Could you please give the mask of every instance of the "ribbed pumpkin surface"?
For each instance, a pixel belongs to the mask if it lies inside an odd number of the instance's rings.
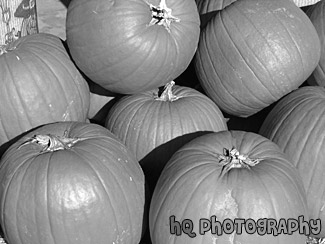
[[[11,146],[1,160],[0,173],[0,221],[7,243],[18,244],[101,244],[113,243],[136,244],[140,242],[144,204],[144,178],[142,170],[134,157],[116,137],[106,129],[100,126],[87,123],[61,122],[43,126],[23,137],[17,142]],[[20,146],[33,136],[50,134],[61,138],[66,133],[66,138],[81,139],[68,148],[40,153],[42,147],[36,142]]]
[[[325,180],[324,182],[325,173],[325,89],[321,87],[303,87],[293,92],[281,100],[273,109],[266,118],[260,130],[260,134],[267,137],[280,146],[280,147],[290,158],[301,174],[307,194],[310,218],[320,218],[324,223],[325,219],[324,205],[325,199]],[[325,232],[324,226],[319,236],[324,238]]]
[[[252,115],[276,101],[303,83],[313,71],[317,65],[320,57],[320,42],[315,28],[305,13],[290,0],[239,0],[220,11],[211,19],[201,33],[198,49],[195,59],[195,65],[198,77],[203,88],[209,97],[217,103],[221,109],[228,113],[236,116],[245,117]]]
[[[40,33],[41,34],[30,35],[19,39],[4,53],[0,57],[0,144],[4,143],[10,139],[34,127],[47,123],[59,121],[85,121],[88,115],[89,103],[89,90],[88,85],[71,60],[66,51],[61,40],[57,37],[53,35]]]
[[[220,10],[231,4],[231,3],[237,1],[235,0],[196,0],[196,3],[198,8],[199,14],[205,14],[214,11]]]
[[[325,1],[320,1],[308,8],[307,12],[306,12],[315,27],[321,42],[321,55],[319,63],[315,70],[314,69],[313,75],[317,84],[323,86],[324,88],[325,84],[325,12]]]
[[[194,139],[176,152],[165,167],[157,184],[152,198],[149,215],[149,223],[152,243],[159,244],[220,244],[231,243],[268,244],[291,244],[304,243],[306,237],[294,231],[293,235],[283,234],[276,236],[270,234],[260,235],[256,232],[248,235],[243,227],[242,234],[230,234],[214,235],[209,231],[201,235],[199,229],[200,219],[209,219],[214,215],[221,223],[228,218],[233,220],[237,218],[257,220],[263,218],[285,219],[292,218],[297,219],[301,214],[308,220],[306,197],[303,185],[297,170],[286,157],[276,144],[267,139],[256,134],[239,131],[225,131],[210,134]],[[249,168],[233,168],[220,177],[222,167],[218,155],[223,155],[224,148],[231,150],[234,146],[241,155],[245,155],[252,159],[260,159],[259,163]],[[183,233],[179,236],[170,234],[169,217],[174,215],[177,221],[187,219],[192,220],[196,237],[192,238]],[[216,226],[211,224],[212,229],[215,230]]]

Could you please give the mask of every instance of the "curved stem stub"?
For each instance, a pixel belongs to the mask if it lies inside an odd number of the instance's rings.
[[[33,143],[37,144],[41,146],[41,150],[40,153],[50,152],[67,149],[71,148],[74,144],[82,140],[87,139],[85,138],[71,138],[67,137],[67,132],[66,130],[63,136],[58,136],[50,134],[46,134],[44,135],[38,134],[33,136],[19,146],[18,149],[25,145]]]
[[[180,19],[172,15],[172,10],[166,6],[166,0],[161,0],[159,6],[155,6],[152,4],[148,3],[152,14],[151,13],[152,18],[149,24],[149,26],[156,25],[163,25],[166,29],[169,33],[170,31],[170,26],[172,22],[178,22],[181,20]]]
[[[220,176],[221,176],[225,174],[230,170],[234,168],[245,168],[250,169],[250,167],[254,166],[259,163],[261,159],[252,159],[245,155],[240,154],[238,150],[234,147],[230,150],[225,148],[223,150],[223,155],[219,154],[218,155],[219,162],[222,166],[222,171],[221,169]]]

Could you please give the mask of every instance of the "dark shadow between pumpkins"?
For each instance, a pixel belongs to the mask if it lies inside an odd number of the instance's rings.
[[[197,132],[189,133],[175,138],[157,147],[149,153],[142,159],[140,160],[140,164],[144,172],[146,180],[148,184],[150,192],[153,193],[155,187],[159,177],[163,169],[167,163],[174,153],[184,145],[197,137],[205,135],[209,133],[214,133],[211,131],[199,131]]]

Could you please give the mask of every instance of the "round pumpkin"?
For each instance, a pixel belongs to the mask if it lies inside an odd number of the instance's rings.
[[[290,218],[297,220],[301,218],[308,220],[306,196],[302,181],[297,170],[275,143],[257,134],[243,131],[223,131],[204,135],[191,141],[177,151],[172,157],[162,172],[155,189],[151,202],[149,216],[150,233],[152,238],[152,243],[159,244],[218,244],[231,243],[270,244],[294,244],[306,242],[306,237],[297,231],[290,234],[279,233],[277,228],[272,228],[277,232],[265,233],[271,229],[264,224],[264,229],[255,227],[255,232],[243,222],[243,228],[239,227],[231,232],[231,223],[236,223],[236,219],[241,219],[253,226],[257,224],[262,227],[263,219],[268,220],[273,219],[275,226],[281,219],[286,220]],[[177,221],[183,225],[187,233],[176,234]],[[226,228],[216,222],[223,223],[228,223]]]
[[[6,242],[14,244],[25,244],[29,243],[38,244],[50,243],[57,244],[88,244],[92,243],[101,244],[113,243],[136,244],[140,241],[144,209],[144,175],[136,159],[117,138],[104,127],[93,124],[78,122],[60,122],[45,125],[29,133],[21,138],[7,150],[0,163],[0,220]]]
[[[89,95],[89,88],[87,83],[71,60],[61,40],[57,37],[50,34],[41,33],[22,37],[8,45],[3,47],[0,59],[0,145],[22,133],[33,128],[43,124],[59,121],[79,121],[84,122],[88,114],[90,100]]]
[[[325,85],[325,75],[324,71],[325,67],[325,32],[324,27],[325,21],[325,17],[324,13],[325,9],[325,3],[324,1],[320,1],[315,4],[309,7],[306,12],[314,26],[319,36],[321,45],[321,53],[320,60],[316,68],[313,73],[313,74],[316,84],[324,87]]]
[[[139,161],[145,173],[151,190],[153,190],[155,183],[159,176],[162,169],[173,153],[180,147],[192,139],[207,132],[225,130],[227,129],[226,122],[220,110],[208,97],[197,91],[189,87],[174,85],[174,82],[170,82],[161,90],[157,89],[123,97],[113,105],[107,116],[106,127],[118,137],[131,151]]]
[[[240,117],[248,117],[265,108],[301,85],[310,75],[318,64],[320,57],[320,41],[314,26],[306,14],[290,0],[238,0],[221,10],[217,12],[202,31],[195,59],[195,67],[198,78],[205,92],[212,100],[216,102],[220,109],[232,115]]]
[[[324,206],[325,198],[325,184],[324,180],[325,164],[324,165],[325,157],[325,116],[325,88],[316,86],[307,86],[298,89],[287,96],[280,100],[267,116],[262,125],[259,133],[275,142],[290,158],[301,174],[307,194],[309,213],[310,218],[314,219],[319,218],[324,222],[325,218]],[[325,228],[322,226],[322,230],[317,237],[325,237]]]
[[[73,59],[79,68],[92,80],[106,89],[116,93],[127,94],[132,94],[157,88],[178,77],[189,65],[197,48],[200,30],[200,22],[195,0],[151,0],[147,1],[137,0],[120,0],[115,2],[104,0],[71,0],[67,11],[66,30],[67,42]]]

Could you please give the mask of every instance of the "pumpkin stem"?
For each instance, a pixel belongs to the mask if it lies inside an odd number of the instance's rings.
[[[82,138],[71,138],[67,137],[67,132],[66,130],[63,136],[58,136],[49,134],[43,135],[34,135],[34,136],[30,138],[19,146],[18,149],[25,145],[33,143],[40,145],[42,149],[41,149],[40,153],[50,152],[67,149],[71,148],[77,142],[82,140]]]
[[[7,44],[3,45],[0,45],[0,56],[8,52],[9,51],[11,51],[15,49],[17,47],[13,46],[11,48],[11,45]]]
[[[152,18],[149,24],[149,26],[156,25],[160,25],[164,26],[167,31],[170,32],[170,26],[172,22],[179,22],[180,20],[179,18],[175,17],[172,14],[172,10],[166,6],[166,0],[161,0],[159,4],[159,6],[155,6],[149,3],[148,4],[150,8],[152,14]]]
[[[250,169],[250,167],[254,166],[260,162],[260,159],[251,159],[246,155],[241,155],[237,149],[233,147],[231,150],[224,148],[223,153],[223,155],[218,154],[219,163],[223,166],[219,176],[221,176],[225,174],[230,170],[234,168],[245,168]]]
[[[155,99],[156,100],[161,101],[165,101],[165,102],[169,101],[171,102],[179,99],[180,97],[173,94],[172,89],[176,82],[172,81],[168,83],[164,86],[163,92],[160,95],[158,94]]]

